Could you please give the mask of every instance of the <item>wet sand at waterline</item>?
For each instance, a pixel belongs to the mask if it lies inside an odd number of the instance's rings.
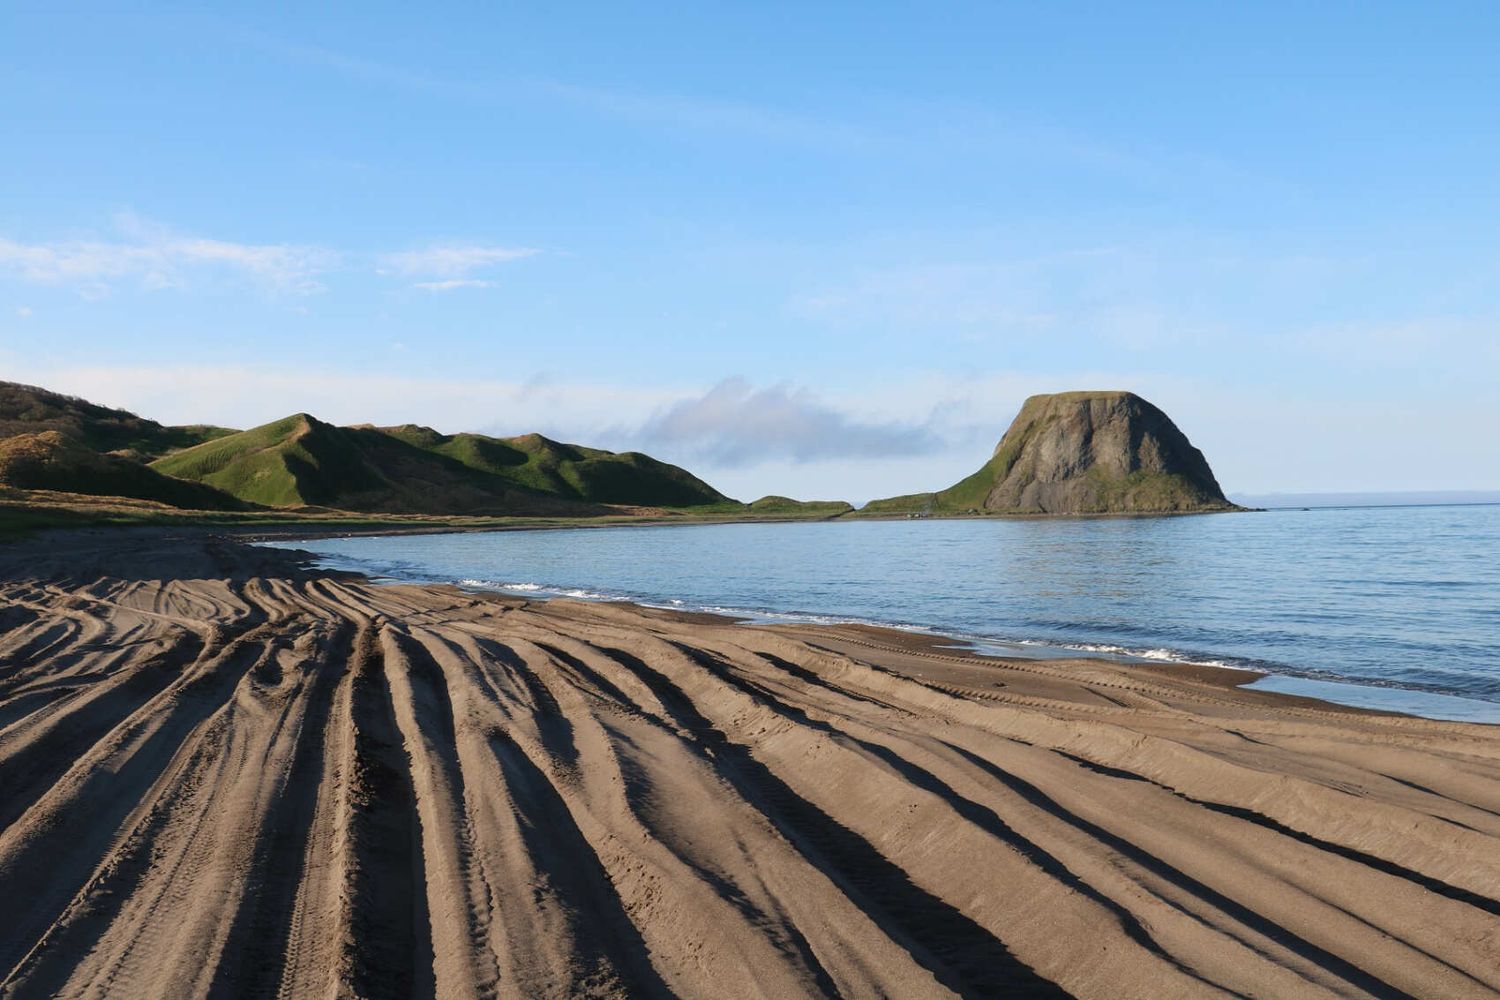
[[[694,996],[1475,997],[1500,993],[1500,728],[1376,714],[1239,688],[1242,671],[1088,661],[1015,661],[972,656],[905,633],[847,626],[756,626],[616,604],[524,600],[441,587],[385,586],[302,568],[290,555],[202,535],[84,531],[0,547],[0,994],[7,996]]]

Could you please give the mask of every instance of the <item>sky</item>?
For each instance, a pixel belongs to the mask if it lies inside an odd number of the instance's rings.
[[[1500,489],[1500,8],[1484,3],[476,4],[167,5],[9,2],[0,7],[0,378],[44,385],[165,421],[251,426],[302,410],[338,423],[424,423],[445,432],[541,433],[683,463],[731,495],[863,499],[945,487],[981,465],[1027,394],[1081,388],[1132,388],[1165,409],[1204,452],[1229,492]]]

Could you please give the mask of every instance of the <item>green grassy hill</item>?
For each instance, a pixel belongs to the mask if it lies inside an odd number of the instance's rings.
[[[427,427],[404,425],[379,430],[415,447],[450,458],[469,468],[504,479],[517,487],[593,503],[661,507],[690,507],[731,502],[711,486],[685,470],[637,452],[618,453],[557,442],[536,433],[507,439],[468,433],[444,436]]]
[[[371,427],[335,427],[304,413],[184,450],[152,463],[152,468],[164,474],[206,483],[249,501],[278,507],[315,506],[371,512],[593,514],[603,510],[598,505],[526,490],[501,477]]]
[[[843,501],[800,501],[780,495],[768,495],[746,505],[748,512],[757,515],[819,516],[829,518],[841,516],[855,510],[850,503]]]
[[[229,429],[206,425],[166,426],[126,411],[103,406],[41,388],[10,382],[0,382],[0,439],[55,430],[84,446],[100,452],[125,451],[148,457],[158,457],[175,450],[195,445],[234,432]]]
[[[186,509],[219,511],[248,509],[249,505],[209,485],[172,478],[128,458],[100,452],[59,431],[49,430],[40,433],[13,435],[0,440],[0,484],[16,489],[57,491],[65,493],[155,501]]]
[[[272,509],[285,516],[317,516],[328,511],[436,517],[610,518],[647,515],[709,519],[837,517],[853,509],[843,502],[802,502],[775,495],[742,505],[686,470],[638,452],[619,453],[555,441],[538,434],[501,438],[469,433],[446,435],[419,425],[338,427],[302,412],[243,432],[208,426],[168,427],[133,414],[30,386],[0,382],[0,488],[71,495],[158,503],[190,510],[257,512]]]

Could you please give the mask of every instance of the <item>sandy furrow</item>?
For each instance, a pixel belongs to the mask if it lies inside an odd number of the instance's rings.
[[[383,587],[307,572],[280,555],[211,540],[155,543],[145,534],[134,550],[91,537],[77,552],[0,553],[0,973],[0,996],[522,997],[729,996],[1500,996],[1500,743],[1487,728],[1384,717],[1250,692],[1215,674],[1083,661],[1053,664],[985,660],[878,630],[752,626],[618,605],[528,602],[443,588]]]
[[[863,894],[866,908],[881,911],[887,927],[906,941],[919,961],[951,989],[968,994],[1022,989],[1045,995],[1050,985],[1015,956],[1012,942],[1022,940],[1031,905],[1074,911],[1072,919],[1092,927],[1091,935],[1077,935],[1081,953],[1071,956],[1076,963],[1111,942],[1122,948],[1129,940],[1118,914],[1071,890],[994,831],[952,810],[933,790],[889,769],[854,766],[845,749],[802,720],[779,716],[764,700],[729,682],[703,651],[638,644],[637,664],[646,676],[656,675],[660,690],[676,689],[679,720],[711,738],[726,775],[737,781],[744,795],[768,802],[767,815],[839,880],[846,893]],[[939,828],[951,850],[938,857],[904,834],[911,825]],[[1171,963],[1159,962],[1146,973],[1148,982],[1171,981]],[[983,873],[955,861],[972,851],[988,858]]]
[[[579,834],[561,794],[522,747],[522,742],[537,746],[532,715],[518,724],[513,696],[536,697],[527,684],[506,683],[530,669],[515,656],[425,631],[420,637],[450,694],[456,769],[462,781],[462,802],[454,801],[456,815],[461,807],[470,907],[466,916],[471,933],[480,944],[476,957],[493,979],[479,985],[485,992],[508,997],[626,994],[650,995],[664,992],[602,869]]]
[[[1444,990],[1463,991],[1485,986],[1463,971],[1463,967],[1483,979],[1486,970],[1484,955],[1465,948],[1460,938],[1457,947],[1449,946],[1453,939],[1449,936],[1456,928],[1454,924],[1437,921],[1435,926],[1428,926],[1434,915],[1431,909],[1450,903],[1445,899],[1430,901],[1430,897],[1420,897],[1427,905],[1424,914],[1407,913],[1392,922],[1401,924],[1418,939],[1426,938],[1426,947],[1450,953],[1449,958],[1457,958],[1456,967],[1450,967],[1440,958],[1435,957],[1428,961],[1426,970],[1415,973],[1418,981],[1445,983]],[[1265,846],[1260,856],[1278,858],[1290,854],[1292,858],[1281,867],[1280,877],[1287,881],[1275,881],[1258,895],[1251,893],[1248,897],[1256,909],[1234,902],[1222,893],[1204,887],[1201,894],[1225,900],[1229,910],[1245,914],[1258,913],[1259,908],[1281,909],[1295,914],[1294,923],[1306,928],[1316,929],[1321,926],[1317,905],[1300,904],[1296,902],[1297,891],[1288,892],[1299,870],[1298,852],[1309,850],[1304,844],[1293,842]],[[1339,944],[1345,954],[1358,957],[1391,940],[1389,935],[1394,929],[1380,930],[1372,925],[1363,944],[1359,942],[1358,932],[1360,925],[1358,919],[1340,922],[1337,918],[1347,911],[1340,908],[1326,915],[1334,918],[1333,926],[1344,926],[1344,931],[1327,936]],[[1374,883],[1388,882],[1388,874],[1355,865],[1353,870],[1320,870],[1315,863],[1302,866],[1316,873],[1306,881],[1325,880],[1325,884],[1347,885],[1352,878],[1357,884],[1359,876],[1365,875]],[[910,772],[916,762],[925,756],[914,741],[894,743],[889,738],[881,739],[881,757]],[[1379,980],[1363,975],[1347,961],[1304,942],[1302,949],[1312,948],[1311,955],[1320,956],[1324,963],[1345,973],[1355,986],[1368,987],[1377,992],[1387,988]],[[1131,842],[1084,820],[1074,819],[1072,824],[1095,831],[1084,837],[1088,842],[1084,851],[1074,852],[1075,864],[1088,864],[1090,853],[1099,854],[1101,838],[1127,847]],[[1223,869],[1222,857],[1231,850],[1226,844],[1217,856],[1213,851],[1197,851],[1202,862],[1197,866],[1212,879],[1212,873]],[[1376,884],[1365,890],[1371,899],[1387,899],[1386,903],[1371,908],[1371,914],[1378,923],[1378,912],[1390,910],[1390,885]],[[1142,855],[1150,860],[1150,866],[1173,873],[1177,883],[1200,886],[1201,882],[1154,858]],[[1389,957],[1392,965],[1414,965],[1420,970],[1427,953],[1417,946],[1412,962],[1402,960],[1398,949]],[[1058,788],[1079,793],[1076,797],[1085,802],[1089,802],[1089,793],[1078,789],[1077,776],[1072,776]],[[1098,816],[1107,817],[1115,803],[1110,803],[1108,797],[1100,796],[1093,811]],[[1315,963],[1310,966],[1303,962],[1312,980],[1328,978],[1322,967]],[[1270,927],[1273,937],[1285,938],[1287,930],[1259,919],[1251,922]],[[1008,815],[1026,815],[1026,802],[1010,804],[1005,810]],[[1289,966],[1297,965],[1297,955],[1287,955],[1281,948],[1280,962]],[[1318,862],[1329,856],[1314,850],[1306,862]],[[832,717],[851,719],[849,712],[834,708]],[[795,687],[797,694],[805,696],[812,688],[806,685]],[[882,731],[855,724],[867,734]],[[924,782],[930,783],[936,780],[930,772],[923,775]],[[1254,947],[1266,948],[1267,940],[1249,943]],[[1075,815],[1062,810],[1048,800],[1049,806],[1065,815]],[[1246,867],[1236,866],[1230,870],[1243,873]],[[1189,808],[1178,798],[1172,804]],[[1336,977],[1331,985],[1337,989],[1340,985]],[[1028,786],[1032,795],[1036,795],[1035,786]],[[1221,949],[1214,949],[1200,954],[1212,954]],[[1461,911],[1464,904],[1451,903]],[[1342,857],[1333,860],[1348,865]],[[1156,920],[1158,927],[1161,923],[1159,913]],[[1310,984],[1304,984],[1301,991],[1308,989]],[[1281,986],[1284,990],[1289,984],[1282,982]],[[1347,895],[1358,895],[1361,889]],[[773,679],[769,684],[778,686]],[[769,689],[762,694],[769,696]]]
[[[266,814],[283,781],[299,718],[286,728],[270,717],[298,711],[299,704],[286,704],[288,691],[266,696],[258,676],[273,669],[279,651],[269,647],[239,685],[234,698],[217,713],[201,734],[150,824],[143,828],[115,868],[114,877],[94,892],[119,900],[116,913],[84,962],[75,969],[61,992],[73,996],[151,995],[175,989],[200,995],[212,984],[237,913],[253,880],[252,865],[266,829]]]
[[[762,674],[760,679],[743,681],[789,714],[794,712],[877,765],[882,763],[904,771],[908,778],[934,789],[970,815],[1007,816],[1008,826],[1024,834],[1031,847],[1049,850],[1070,874],[1089,872],[1089,882],[1120,903],[1137,910],[1173,954],[1220,956],[1239,942],[1258,951],[1277,947],[1272,937],[1237,926],[1223,911],[1252,912],[1199,879],[1214,881],[1222,866],[1199,864],[1198,879],[1130,846],[1135,842],[1108,829],[1117,816],[1129,816],[1122,803],[1077,788],[1094,774],[1031,775],[1029,781],[1012,772],[1027,753],[1023,743],[968,737],[978,754],[967,760],[932,750],[941,742],[874,719],[833,708],[826,713],[793,707],[786,701],[812,702],[804,696],[811,690],[836,694],[836,688],[787,683],[789,679]],[[1170,941],[1169,934],[1195,932],[1194,921],[1208,922],[1230,936],[1209,948]],[[1269,982],[1231,984],[1237,989],[1309,991],[1311,983],[1294,984],[1279,977]],[[1088,819],[1055,801],[1043,788],[1054,789],[1053,795],[1081,791],[1075,798],[1094,807]],[[1303,963],[1311,981],[1327,979],[1319,966]],[[1275,939],[1287,936],[1287,930],[1275,924],[1265,924]],[[1094,862],[1107,858],[1124,879],[1111,877],[1111,871]],[[1213,981],[1222,981],[1225,970],[1200,969]],[[1298,955],[1282,951],[1281,963],[1295,967]],[[963,730],[949,730],[944,739],[962,739]],[[1316,907],[1309,907],[1309,923],[1316,924]],[[1192,807],[1175,798],[1167,806]],[[1172,899],[1172,907],[1149,904]],[[1202,887],[1184,895],[1182,886]],[[1204,902],[1223,899],[1223,908]],[[1337,965],[1340,960],[1328,955],[1325,960]]]
[[[244,676],[264,654],[264,645],[249,634],[232,641],[213,655],[205,653],[172,684],[150,699],[81,755],[25,813],[0,834],[0,906],[8,907],[10,933],[0,940],[0,968],[11,969],[45,932],[64,929],[72,918],[62,912],[85,885],[109,878],[119,848],[128,842],[132,831],[150,818],[155,802],[169,793],[174,769],[180,768]],[[92,906],[81,896],[74,909],[86,914]]]
[[[425,893],[426,869],[408,753],[403,747],[385,674],[382,644],[375,627],[364,625],[356,637],[350,661],[349,729],[342,743],[346,755],[340,766],[343,784],[335,822],[337,867],[328,874],[339,879],[337,925],[339,932],[337,950],[329,973],[329,988],[333,996],[384,997],[419,997],[435,995],[432,940]]]

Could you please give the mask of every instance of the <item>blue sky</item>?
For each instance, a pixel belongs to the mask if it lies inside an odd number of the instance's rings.
[[[1490,4],[898,4],[406,5],[222,8],[17,3],[0,14],[0,377],[36,382],[169,420],[252,425],[301,409],[341,422],[423,422],[445,431],[542,432],[684,462],[732,494],[867,497],[944,486],[978,466],[1028,392],[1091,387],[1136,388],[1176,417],[1231,491],[1500,488],[1500,61],[1493,57],[1500,16]]]

